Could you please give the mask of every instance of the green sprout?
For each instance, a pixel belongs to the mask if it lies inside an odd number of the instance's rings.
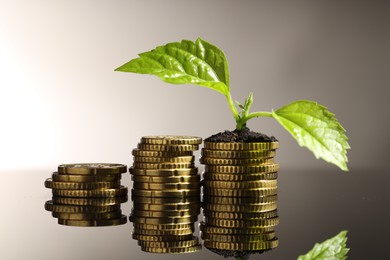
[[[163,46],[159,46],[150,51],[139,54],[138,58],[133,59],[116,69],[117,71],[156,75],[165,82],[173,84],[192,84],[216,90],[225,96],[236,122],[236,130],[240,131],[245,128],[248,120],[258,117],[271,117],[277,120],[297,141],[300,146],[307,147],[317,158],[321,158],[328,162],[336,165],[344,171],[348,171],[347,164],[348,160],[346,154],[350,147],[345,134],[345,130],[331,112],[325,107],[315,102],[307,100],[295,101],[276,110],[269,112],[249,112],[253,102],[253,96],[251,92],[243,104],[233,101],[230,90],[228,62],[223,51],[205,40],[199,38],[194,42],[187,40],[169,43]],[[236,103],[240,110],[237,110]]]

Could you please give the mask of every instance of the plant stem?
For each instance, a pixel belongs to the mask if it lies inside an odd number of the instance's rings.
[[[236,108],[233,100],[231,96],[230,92],[225,95],[228,102],[231,110],[236,121],[237,123],[240,119],[240,118]]]
[[[251,119],[255,117],[272,117],[272,112],[265,112],[261,111],[259,112],[255,112],[251,113],[247,116],[241,117],[237,122],[236,129],[238,130],[242,130],[245,125],[246,127],[246,122]]]

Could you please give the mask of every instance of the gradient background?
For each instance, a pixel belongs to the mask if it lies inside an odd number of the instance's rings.
[[[2,208],[0,216],[0,259],[77,259],[176,259],[205,257],[209,259],[223,259],[205,250],[195,254],[164,256],[142,253],[130,235],[130,225],[111,228],[84,229],[59,226],[43,208],[44,201],[50,199],[52,193],[43,187],[43,182],[59,164],[77,162],[114,162],[132,164],[131,151],[143,135],[168,134],[193,135],[204,137],[234,127],[234,121],[223,95],[205,88],[169,85],[152,76],[115,72],[114,69],[143,52],[168,42],[201,37],[223,49],[229,61],[233,98],[242,102],[251,90],[254,94],[253,111],[270,111],[298,99],[310,99],[325,105],[332,111],[347,130],[352,149],[348,152],[350,173],[344,173],[334,166],[318,160],[306,149],[302,148],[272,119],[254,119],[247,125],[253,130],[276,136],[282,145],[276,156],[282,168],[279,177],[279,208],[281,223],[278,227],[280,245],[278,249],[253,259],[294,259],[311,248],[315,242],[331,237],[343,229],[349,229],[350,259],[384,259],[390,226],[388,222],[390,193],[388,187],[390,179],[386,165],[388,157],[390,58],[390,6],[388,1],[281,1],[174,0],[112,1],[54,1],[0,0],[0,171],[2,186],[0,193]],[[129,174],[123,176],[124,185],[131,186]],[[129,214],[131,202],[124,204],[124,213]]]

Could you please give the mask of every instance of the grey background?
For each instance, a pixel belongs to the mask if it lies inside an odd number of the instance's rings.
[[[113,72],[115,68],[133,58],[139,53],[169,42],[201,37],[223,49],[229,61],[233,98],[242,102],[251,90],[254,94],[253,111],[270,111],[298,99],[310,99],[327,106],[346,128],[352,149],[348,152],[350,173],[344,173],[334,166],[318,160],[306,149],[302,148],[271,118],[255,119],[247,124],[251,129],[276,136],[282,145],[276,156],[282,168],[279,177],[279,209],[281,220],[278,233],[281,241],[278,249],[256,259],[292,259],[308,250],[314,243],[336,234],[343,229],[350,230],[350,259],[382,259],[386,236],[390,229],[387,220],[389,213],[387,184],[390,179],[386,165],[388,155],[389,67],[389,3],[384,1],[159,1],[54,1],[0,0],[0,114],[2,123],[0,130],[0,172],[4,188],[0,190],[1,201],[4,207],[0,216],[1,229],[0,259],[23,259],[28,257],[48,259],[55,255],[57,259],[105,259],[114,255],[118,259],[181,259],[184,255],[158,256],[141,253],[130,235],[131,226],[99,229],[79,229],[59,227],[43,208],[44,201],[50,198],[50,191],[43,188],[43,182],[58,164],[76,162],[116,162],[132,164],[131,151],[143,135],[166,134],[194,135],[204,137],[234,127],[234,121],[223,95],[208,89],[187,85],[169,85],[152,76]],[[194,259],[202,256],[215,259],[220,258],[204,250],[187,256]],[[131,186],[129,175],[124,175],[124,184]],[[123,211],[129,212],[131,204],[126,203]]]

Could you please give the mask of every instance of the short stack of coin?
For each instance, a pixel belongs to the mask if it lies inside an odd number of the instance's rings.
[[[134,159],[133,167],[129,170],[132,176],[133,184],[132,195],[133,207],[130,219],[133,224],[133,238],[137,240],[143,251],[154,253],[186,253],[198,251],[201,247],[197,237],[193,236],[194,224],[197,220],[200,212],[200,176],[197,169],[194,165],[194,159],[193,152],[199,149],[199,144],[203,142],[201,138],[188,136],[145,136],[132,152]]]
[[[121,185],[121,174],[127,172],[127,166],[122,164],[96,163],[83,163],[79,164],[63,164],[58,166],[57,172],[52,173],[52,177],[45,180],[45,187],[52,189],[53,196],[52,200],[45,202],[45,209],[52,212],[52,216],[58,219],[58,223],[62,225],[75,226],[111,226],[125,224],[127,221],[127,217],[121,213],[121,203],[126,202],[128,197],[128,188]]]
[[[278,147],[278,142],[241,143],[205,142],[200,161],[206,166],[203,175],[203,210],[204,220],[200,225],[201,235],[204,247],[226,256],[242,256],[249,252],[258,253],[277,247],[279,241],[275,235],[275,228],[279,221],[277,213],[277,173],[279,166],[274,160],[275,151]]]

